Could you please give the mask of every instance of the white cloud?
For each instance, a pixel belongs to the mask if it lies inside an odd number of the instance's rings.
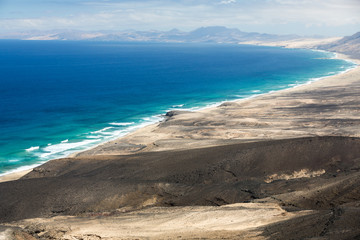
[[[310,34],[314,33],[334,35],[345,30],[349,32],[355,29],[360,30],[360,4],[358,0],[266,0],[213,0],[209,1],[201,0],[184,0],[176,1],[146,0],[127,1],[95,1],[81,2],[80,7],[74,8],[68,7],[66,12],[57,11],[57,16],[41,15],[26,17],[26,12],[16,17],[0,18],[0,30],[38,29],[42,30],[62,28],[89,30],[120,30],[129,28],[143,30],[151,29],[168,30],[174,28],[185,30],[191,30],[201,26],[220,25],[238,28],[245,31],[255,31],[273,33],[287,33]]]
[[[227,4],[236,3],[236,0],[223,0],[219,3],[222,4]]]

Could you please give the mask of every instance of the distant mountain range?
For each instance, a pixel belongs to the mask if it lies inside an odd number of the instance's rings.
[[[329,51],[343,53],[352,57],[360,59],[360,32],[358,32],[354,34],[355,35],[345,37],[337,41],[327,44],[318,46],[318,49],[328,50]]]
[[[23,32],[0,34],[0,38],[5,39],[39,40],[83,40],[106,41],[127,41],[170,42],[203,42],[226,43],[237,43],[251,40],[262,41],[282,41],[300,38],[298,35],[284,35],[264,34],[253,32],[243,32],[234,28],[228,28],[220,26],[213,26],[211,27],[203,27],[189,32],[185,32],[175,29],[168,31],[142,31],[130,30],[115,32],[104,31],[90,32],[68,30],[46,31],[39,31]]]
[[[212,26],[210,27],[202,27],[192,31],[186,32],[175,29],[168,31],[145,31],[127,30],[115,32],[116,31],[97,31],[89,32],[73,30],[36,31],[9,33],[0,33],[0,39],[42,40],[76,40],[107,41],[134,42],[167,42],[216,43],[239,43],[289,47],[314,48],[337,52],[346,54],[356,58],[360,58],[360,32],[336,41],[329,39],[326,40],[323,36],[313,36],[285,35],[266,34],[254,32],[244,32],[234,28],[229,28],[221,26]],[[301,45],[296,45],[297,42],[302,42]],[[303,44],[306,40],[309,44]]]

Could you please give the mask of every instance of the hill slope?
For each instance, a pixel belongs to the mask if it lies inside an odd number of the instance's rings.
[[[327,44],[318,46],[319,49],[326,50],[334,52],[342,53],[358,59],[360,58],[360,32],[358,32],[351,36],[348,36],[341,39],[332,43]]]
[[[261,230],[263,235],[283,239],[301,239],[307,237],[332,237],[336,239],[346,239],[359,235],[360,213],[359,207],[360,197],[359,185],[360,149],[360,139],[341,137],[316,137],[230,145],[180,151],[172,151],[141,153],[127,156],[99,156],[69,159],[53,160],[36,169],[21,180],[0,184],[0,222],[7,222],[26,218],[51,217],[62,215],[93,216],[101,216],[94,223],[116,220],[121,228],[124,219],[131,216],[122,215],[123,211],[140,209],[157,206],[168,207],[169,214],[174,210],[172,206],[184,207],[183,211],[197,212],[196,216],[222,210],[222,208],[213,209],[205,208],[202,214],[200,208],[189,209],[185,206],[217,206],[242,202],[251,202],[256,205],[245,205],[237,210],[247,208],[250,219],[253,211],[265,211],[267,205],[271,214],[287,216],[298,213],[297,218],[267,226]],[[27,223],[34,236],[39,233],[44,234],[44,225],[39,225],[39,218]],[[146,211],[133,213],[140,222]],[[238,220],[237,215],[242,213],[229,206],[234,211],[233,220]],[[229,228],[237,231],[238,227],[233,224]],[[63,224],[73,224],[71,219]],[[215,227],[203,230],[203,234]],[[280,205],[284,210],[276,210]],[[304,215],[304,210],[312,210]],[[165,220],[162,226],[168,226]],[[175,212],[173,218],[180,214]],[[82,225],[79,218],[77,224]],[[189,219],[185,213],[184,219]],[[85,223],[90,218],[84,218]],[[46,226],[48,220],[43,220]],[[69,232],[77,229],[62,231]],[[179,225],[179,229],[186,230]],[[19,222],[20,227],[25,225]]]

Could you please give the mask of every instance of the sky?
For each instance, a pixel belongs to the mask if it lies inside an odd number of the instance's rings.
[[[306,36],[314,35],[333,36],[342,36],[351,35],[360,30],[360,0],[206,0],[84,0],[0,0],[0,32],[17,32],[39,30],[54,30],[58,29],[67,30],[96,31],[102,30],[121,31],[130,29],[139,30],[170,30],[174,28],[184,31],[190,31],[200,27],[213,26],[225,26],[231,28],[237,28],[242,31],[278,34],[296,34]]]

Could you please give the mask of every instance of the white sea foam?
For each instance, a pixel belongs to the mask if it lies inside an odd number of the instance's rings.
[[[96,134],[101,133],[99,134],[104,134],[104,132],[110,129],[115,128],[113,127],[106,127],[102,129],[97,131],[91,132],[92,134]]]
[[[46,160],[57,157],[64,157],[72,153],[79,151],[84,150],[102,142],[108,141],[120,137],[122,137],[138,129],[160,121],[164,118],[160,115],[143,118],[139,123],[129,122],[120,123],[114,122],[108,124],[116,127],[107,127],[97,131],[92,132],[88,135],[84,136],[85,140],[78,142],[69,143],[68,138],[59,144],[53,144],[49,143],[47,147],[40,149],[40,146],[31,147],[25,150],[32,153],[34,150],[36,155],[40,156],[43,161],[38,164],[20,167],[18,168],[0,175],[0,176],[11,173],[31,169],[42,164]],[[196,111],[208,108],[216,107],[225,102],[230,102],[227,100],[214,103],[210,103],[205,106],[188,108],[182,108],[185,104],[173,105],[172,108],[183,110]],[[350,60],[344,60],[355,65],[347,69],[345,66],[342,67],[343,71],[339,72],[329,72],[328,74],[334,75],[344,73],[351,70],[357,66],[356,63]],[[254,97],[274,92],[276,91],[265,92],[258,90],[251,90],[252,95],[245,98],[246,99],[254,98]],[[322,79],[323,78],[313,78],[304,83],[289,84],[288,87],[295,87],[306,84]],[[118,130],[117,126],[126,126],[126,129]],[[337,58],[336,54],[334,54],[329,58]],[[9,161],[15,162],[19,160],[15,159]],[[239,99],[229,101],[238,101]],[[243,100],[245,96],[241,96]]]
[[[144,117],[139,123],[132,126],[127,127],[126,129],[114,131],[111,133],[113,133],[112,135],[117,138],[125,135],[138,129],[155,123],[159,122],[165,118],[160,114],[159,115],[155,115],[150,117]]]
[[[9,171],[4,172],[6,173],[2,173],[1,172],[0,177],[6,175],[14,173],[23,171],[32,169],[42,164],[40,162],[39,164],[35,164],[31,165],[23,166],[17,168]]]
[[[346,59],[340,58],[338,57],[338,53],[334,52],[330,52],[325,50],[314,49],[310,49],[312,50],[310,51],[319,52],[325,53],[329,55],[329,57],[323,59],[339,59],[343,61],[345,61],[349,63],[351,63],[355,65],[356,68],[357,64],[357,63],[350,59]],[[345,68],[345,66],[340,67],[343,68]],[[353,68],[348,69],[350,70]],[[337,74],[339,73],[334,73]]]
[[[72,143],[66,142],[52,145],[48,146],[43,149],[43,153],[40,154],[40,158],[57,157],[61,156],[65,156],[70,153],[76,151],[78,151],[80,147],[83,147],[88,145],[93,144],[99,141],[99,139],[90,140],[88,139],[78,142],[70,142]]]
[[[149,117],[144,117],[140,123],[139,124],[139,125],[128,128],[129,129],[136,129],[142,126],[146,126],[160,121],[164,119],[163,115],[159,114],[157,115],[156,115]]]
[[[64,143],[51,146],[45,148],[46,153],[42,153],[42,157],[48,157],[54,155],[64,155],[81,150],[85,150],[87,148],[92,147],[97,144],[115,139],[126,135],[136,130],[157,122],[163,120],[164,116],[162,115],[154,115],[154,116],[142,118],[138,123],[132,122],[112,122],[108,124],[115,126],[126,126],[126,129],[119,129],[115,127],[106,127],[100,130],[91,132],[84,141],[75,143]],[[230,100],[225,100],[223,101],[214,103],[210,103],[205,106],[188,108],[182,108],[184,104],[177,105],[173,105],[172,107],[180,110],[195,111],[216,107]],[[239,95],[235,96],[244,99],[250,99],[264,94],[276,92],[278,90],[275,90],[264,92],[260,90],[251,90],[252,95]],[[308,84],[321,79],[325,77],[319,78],[313,78],[306,82],[302,83],[297,82],[286,86],[290,87],[296,87],[301,85]],[[229,101],[237,101],[240,99],[234,99]],[[351,69],[348,69],[343,72],[349,71]],[[335,72],[334,72],[334,74],[340,74]],[[167,111],[173,110],[172,108]]]
[[[131,132],[154,123],[158,122],[163,119],[163,116],[159,115],[148,117],[144,117],[140,123],[132,126],[129,124],[127,128],[119,130],[109,131],[117,128],[111,127],[107,127],[97,131],[92,132],[89,134],[97,134],[95,135],[88,135],[85,140],[78,142],[68,142],[63,141],[59,144],[55,144],[45,147],[42,152],[37,155],[44,160],[57,157],[65,157],[70,154],[79,151],[87,149],[97,144],[124,136]]]
[[[335,52],[330,52],[325,50],[315,49],[310,49],[311,51],[316,52],[320,52],[324,54],[327,54],[327,56],[323,58],[316,58],[319,59],[334,59],[338,58],[338,54]]]
[[[108,124],[111,124],[109,125],[120,126],[127,126],[132,125],[135,123],[133,122],[127,122],[121,123],[113,122]]]
[[[165,109],[165,113],[175,110],[186,111],[197,111],[203,108],[202,107],[198,107],[182,108],[178,107],[180,108],[172,108],[174,107],[170,108],[166,110]]]
[[[189,111],[197,111],[210,108],[217,107],[226,102],[235,102],[241,100],[240,99],[235,99],[233,100],[226,100],[214,103],[210,103],[205,106],[188,108],[182,108],[178,110]],[[250,92],[255,94],[249,95],[236,95],[234,96],[241,98],[242,101],[243,100],[251,99],[261,95],[270,94],[278,91],[280,90],[274,90],[263,92],[265,91],[259,90],[253,90]],[[322,79],[328,77],[329,77],[329,75],[318,78],[312,78],[307,81],[300,83],[297,80],[295,83],[289,84],[286,86],[281,86],[282,88],[291,87],[289,88],[294,88],[298,87],[302,85],[306,85]],[[341,67],[346,70],[339,72],[330,72],[331,76],[345,73],[357,67],[358,65],[354,62],[350,60],[346,59],[341,60],[349,62],[355,65],[347,68],[345,66]],[[336,53],[320,50],[312,50],[315,51],[324,52],[329,54],[330,55],[330,59],[337,58],[337,54]],[[184,105],[174,105],[173,108],[176,107],[180,107]],[[170,109],[166,112],[173,110],[174,109]],[[144,118],[144,120],[148,120],[148,118]],[[141,125],[139,128],[142,127]]]
[[[38,149],[41,147],[37,146],[32,147],[34,146],[31,147],[27,149],[24,149],[28,152],[31,152],[36,150],[40,150]]]
[[[102,135],[92,135],[86,136],[86,138],[91,139],[97,139],[95,140],[100,142],[95,143],[98,144],[103,142],[110,141],[116,139],[120,137],[123,137],[128,134],[135,131],[136,130],[147,126],[155,123],[159,122],[164,119],[164,116],[159,114],[160,115],[156,115],[149,117],[144,117],[139,123],[130,125],[124,129],[119,129],[107,132],[106,134],[102,133],[100,134]],[[88,149],[94,147],[95,144],[92,144],[87,148]],[[83,150],[87,149],[86,149],[81,149]],[[117,128],[112,128],[115,129]],[[100,131],[95,131],[98,132]]]
[[[233,95],[234,97],[243,99],[248,97],[250,96],[245,94],[243,95]]]
[[[177,105],[173,105],[172,108],[180,108],[184,106],[184,104],[181,104]]]
[[[88,135],[90,136],[86,136],[86,138],[94,139],[98,139],[104,136],[102,135]]]
[[[19,162],[21,160],[19,159],[11,159],[7,161],[11,163],[12,162]]]

